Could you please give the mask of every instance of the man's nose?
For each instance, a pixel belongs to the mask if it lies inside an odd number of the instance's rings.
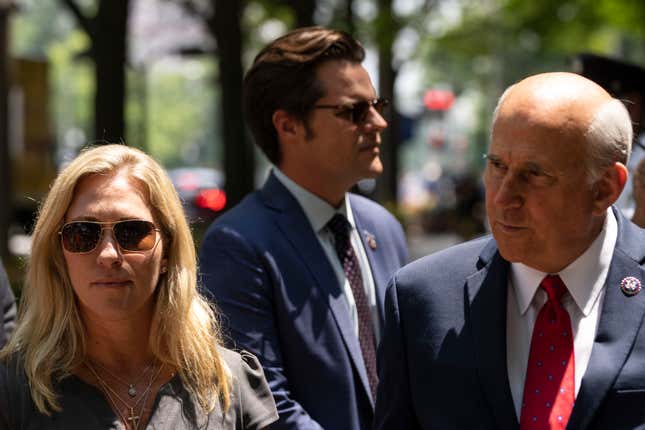
[[[364,122],[363,127],[367,132],[379,132],[387,128],[388,124],[384,117],[378,110],[371,106],[368,112]]]
[[[501,181],[497,188],[494,200],[495,204],[501,207],[518,207],[522,205],[523,200],[522,185],[520,179],[511,173],[507,173]]]

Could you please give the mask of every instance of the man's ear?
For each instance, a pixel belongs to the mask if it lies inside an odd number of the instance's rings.
[[[619,197],[626,183],[628,175],[628,171],[625,165],[619,162],[616,162],[604,170],[601,176],[594,185],[594,214],[599,215],[604,213],[608,207],[612,205]]]
[[[272,116],[272,122],[278,135],[279,140],[286,143],[298,141],[303,128],[301,122],[293,117],[293,116],[284,110],[280,109],[275,111]]]

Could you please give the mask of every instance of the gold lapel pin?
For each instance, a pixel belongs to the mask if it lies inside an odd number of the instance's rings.
[[[366,241],[368,245],[372,250],[376,250],[377,246],[377,244],[375,236],[369,232],[365,230],[364,229],[364,233]]]

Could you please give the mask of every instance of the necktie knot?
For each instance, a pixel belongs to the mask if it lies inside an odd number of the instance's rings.
[[[347,258],[350,251],[350,237],[351,225],[344,215],[340,214],[335,214],[327,224],[327,226],[334,236],[334,246],[342,264],[346,264],[343,261]]]
[[[558,275],[547,275],[541,282],[540,286],[546,293],[548,297],[549,302],[554,305],[559,304],[562,297],[565,293],[567,291],[566,287],[561,279]]]
[[[351,225],[345,216],[341,214],[337,213],[328,221],[327,226],[336,238],[340,237],[344,238],[349,236],[349,232],[351,228]]]

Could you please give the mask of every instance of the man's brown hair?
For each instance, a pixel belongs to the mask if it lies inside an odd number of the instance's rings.
[[[277,165],[281,162],[280,144],[272,120],[273,112],[282,109],[304,123],[308,131],[307,118],[317,100],[324,96],[324,90],[316,77],[316,69],[321,63],[331,60],[344,60],[354,63],[361,63],[366,55],[361,44],[347,33],[317,26],[296,29],[277,39],[263,49],[256,57],[251,68],[247,73],[244,80],[244,112],[256,142],[271,162]]]

